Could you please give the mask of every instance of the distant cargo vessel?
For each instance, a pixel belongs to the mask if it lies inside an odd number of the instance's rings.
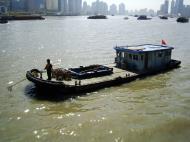
[[[0,17],[0,24],[4,24],[8,23],[8,20],[6,18],[2,17]]]
[[[104,15],[97,15],[93,16],[90,16],[86,19],[106,19],[108,18]]]
[[[33,69],[29,71],[27,71],[26,75],[27,79],[35,84],[38,89],[46,91],[49,90],[60,91],[66,94],[71,94],[88,92],[107,87],[118,85],[125,83],[130,82],[139,78],[159,73],[165,71],[173,69],[179,67],[182,61],[172,60],[171,58],[172,50],[175,48],[168,46],[164,45],[142,44],[144,45],[128,46],[119,46],[115,47],[116,53],[115,63],[107,66],[101,65],[92,65],[85,67],[81,66],[78,68],[64,69],[60,68],[53,71],[53,78],[51,81],[47,80],[47,74],[37,69]]]
[[[166,16],[160,16],[159,15],[160,19],[167,20],[169,18]]]
[[[145,15],[141,15],[136,19],[139,20],[151,20],[153,18],[149,18]]]
[[[18,20],[44,20],[45,18],[41,16],[33,15],[16,15],[14,16],[2,16],[1,19],[9,21]]]
[[[175,21],[182,23],[188,23],[189,21],[189,19],[185,17],[180,17]]]

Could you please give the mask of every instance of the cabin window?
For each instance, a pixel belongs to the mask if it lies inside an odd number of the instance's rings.
[[[124,52],[121,53],[122,58],[124,58]]]
[[[162,52],[158,52],[158,57],[160,57],[161,58],[163,54]]]
[[[116,54],[117,58],[119,56],[119,52],[117,52]]]
[[[124,53],[124,58],[127,58],[127,53]]]
[[[144,56],[142,54],[141,56],[141,60],[143,61],[144,60]]]
[[[165,51],[165,56],[171,56],[171,51]]]
[[[138,60],[138,55],[133,55],[133,60]]]
[[[132,59],[132,55],[130,53],[129,55],[129,59]]]
[[[138,60],[138,55],[136,55],[136,60]]]
[[[168,51],[168,56],[171,56],[171,51]]]
[[[121,58],[122,57],[122,53],[120,51],[119,53],[119,57]]]

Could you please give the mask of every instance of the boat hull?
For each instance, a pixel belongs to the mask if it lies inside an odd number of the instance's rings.
[[[115,78],[111,80],[103,81],[94,83],[90,83],[85,85],[81,84],[82,85],[68,85],[64,84],[64,82],[46,80],[39,78],[33,76],[31,71],[27,71],[26,76],[27,79],[35,84],[38,89],[44,91],[49,92],[47,91],[60,92],[66,95],[67,94],[74,94],[91,92],[97,90],[113,86],[122,85],[120,84],[128,83],[137,79],[143,78],[149,76],[158,74],[164,72],[172,70],[172,69],[180,67],[181,61],[173,60],[171,60],[171,61],[166,68],[160,70],[156,70],[143,73],[140,73],[133,76],[119,77]]]
[[[27,71],[26,76],[26,78],[30,81],[34,83],[38,90],[49,92],[50,91],[54,91],[63,93],[68,94],[83,93],[90,92],[101,89],[108,87],[113,86],[119,85],[124,83],[133,81],[133,80],[137,79],[137,76],[131,77],[125,78],[127,79],[122,78],[119,78],[119,77],[114,80],[105,81],[97,83],[94,83],[86,85],[66,85],[62,82],[58,82],[45,80],[39,78],[33,77],[31,71]]]

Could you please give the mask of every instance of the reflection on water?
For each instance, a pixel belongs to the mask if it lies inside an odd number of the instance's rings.
[[[87,20],[86,17],[74,17],[60,18],[49,17],[44,21],[15,21],[5,25],[0,25],[0,73],[0,88],[1,92],[0,99],[0,134],[2,142],[17,141],[21,142],[30,141],[60,141],[79,142],[88,141],[95,142],[111,141],[120,142],[128,141],[137,142],[141,141],[166,142],[170,141],[183,142],[189,141],[190,137],[190,98],[189,94],[190,90],[189,84],[190,72],[189,48],[190,43],[188,34],[190,34],[189,24],[177,24],[174,19],[163,21],[155,17],[150,21],[138,21],[132,18],[125,20],[121,17],[113,16],[106,20]],[[149,43],[159,43],[161,39],[166,39],[170,45],[175,46],[173,57],[182,61],[182,67],[175,70],[154,76],[149,77],[119,86],[107,88],[93,92],[70,97],[63,94],[52,92],[39,92],[34,85],[27,81],[21,83],[14,87],[12,92],[8,92],[7,86],[25,78],[25,72],[32,68],[44,68],[47,57],[53,61],[54,67],[60,66],[66,68],[92,64],[108,64],[113,62],[115,54],[112,46],[119,45]]]

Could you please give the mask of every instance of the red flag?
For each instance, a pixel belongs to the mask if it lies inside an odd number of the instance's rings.
[[[167,45],[165,41],[166,40],[162,40],[162,45]]]

